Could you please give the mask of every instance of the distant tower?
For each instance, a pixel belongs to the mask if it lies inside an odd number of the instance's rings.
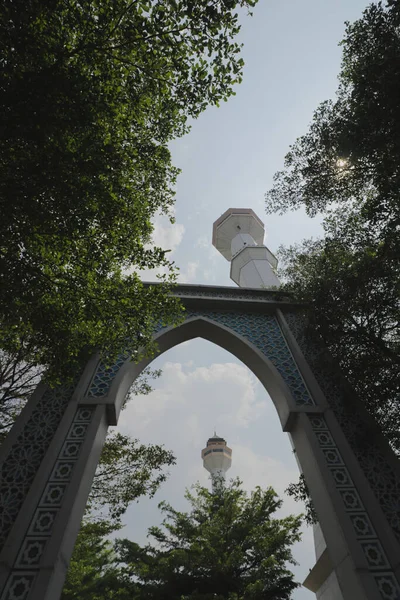
[[[210,472],[212,480],[213,490],[217,481],[224,481],[226,472],[231,467],[232,459],[232,450],[227,447],[226,441],[222,438],[217,436],[214,431],[214,436],[208,439],[206,447],[202,450],[201,454],[203,461],[203,465],[206,470]]]
[[[275,272],[278,262],[276,258],[264,244],[265,227],[263,223],[252,209],[245,208],[231,208],[226,211],[214,222],[212,243],[227,260],[231,262],[230,278],[240,287],[255,288],[263,288],[280,287],[280,282]]]

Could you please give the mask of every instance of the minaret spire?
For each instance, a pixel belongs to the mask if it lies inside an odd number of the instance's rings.
[[[251,208],[230,208],[214,222],[212,243],[227,260],[231,262],[231,278],[239,287],[258,288],[280,287],[280,282],[275,272],[278,262],[276,258],[264,244],[265,227],[263,223]]]
[[[224,481],[226,472],[231,467],[232,459],[232,450],[227,445],[226,441],[221,437],[217,436],[215,429],[214,431],[214,436],[208,439],[206,446],[201,452],[201,456],[203,460],[203,465],[206,470],[210,472],[212,481],[212,488],[214,492],[217,486]]]

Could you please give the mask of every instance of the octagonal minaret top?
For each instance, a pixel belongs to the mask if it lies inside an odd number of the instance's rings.
[[[231,467],[232,459],[232,450],[228,447],[225,439],[219,436],[214,431],[214,436],[208,439],[206,446],[201,452],[201,456],[203,460],[203,465],[206,470],[210,472],[211,476],[213,489],[224,481],[226,472]]]
[[[223,213],[213,224],[213,230],[212,243],[227,260],[231,261],[239,248],[239,244],[234,244],[237,248],[232,248],[233,242],[237,236],[241,236],[244,240],[243,236],[250,236],[257,245],[263,245],[265,231],[264,224],[257,216],[252,209],[240,208],[230,208]]]
[[[264,224],[251,208],[230,208],[221,215],[213,224],[213,231],[212,242],[215,247],[231,264],[231,278],[239,287],[260,288],[280,287],[280,282],[275,272],[278,262],[276,258],[264,244],[264,237],[265,231]]]

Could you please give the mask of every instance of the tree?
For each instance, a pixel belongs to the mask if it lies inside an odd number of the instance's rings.
[[[298,585],[293,579],[293,575],[287,568],[287,563],[295,564],[291,551],[291,545],[300,539],[301,517],[291,516],[281,519],[272,516],[282,504],[271,487],[266,490],[257,488],[248,496],[242,488],[238,479],[225,486],[217,486],[215,494],[197,484],[194,493],[187,492],[186,497],[192,507],[189,513],[176,511],[169,504],[161,503],[160,507],[165,516],[163,528],[153,527],[148,531],[157,544],[143,547],[128,540],[120,540],[115,545],[122,563],[127,564],[124,573],[130,577],[131,597],[138,600],[177,599],[215,600],[268,599],[287,599]]]
[[[11,354],[6,353],[0,349],[0,442],[4,439],[9,431],[18,415],[40,380],[43,370],[40,366],[33,366],[25,361],[26,355],[30,351],[22,344],[19,350]]]
[[[151,245],[152,219],[159,211],[167,213],[173,204],[174,186],[178,170],[172,166],[167,142],[188,132],[188,117],[195,118],[210,104],[216,105],[233,94],[233,86],[241,80],[243,61],[240,57],[240,45],[234,40],[240,29],[236,7],[252,7],[256,0],[159,1],[100,0],[93,2],[70,0],[4,0],[0,10],[0,127],[3,135],[0,151],[0,262],[1,348],[9,353],[19,349],[23,339],[29,339],[37,364],[49,365],[55,377],[81,360],[81,348],[97,348],[114,355],[128,343],[136,359],[140,349],[151,354],[151,337],[156,324],[177,322],[178,301],[169,292],[174,270],[164,251]],[[159,286],[144,286],[139,279],[141,269],[164,265],[170,273]]]
[[[312,305],[312,326],[321,336],[372,415],[376,418],[394,449],[400,453],[399,380],[399,324],[400,268],[398,259],[400,212],[399,190],[400,178],[400,150],[399,139],[400,105],[399,101],[400,43],[398,32],[400,21],[400,2],[391,0],[384,6],[380,3],[369,6],[358,21],[346,25],[346,33],[343,43],[343,58],[336,100],[324,102],[316,111],[308,133],[298,139],[285,157],[285,169],[275,175],[274,187],[267,193],[267,211],[283,211],[304,206],[309,215],[323,212],[325,237],[319,240],[308,240],[297,246],[280,250],[285,287]]]
[[[314,506],[310,496],[309,490],[305,480],[304,474],[301,472],[298,482],[289,484],[288,488],[284,491],[297,502],[302,502],[305,508],[304,517],[304,521],[310,526],[318,523],[318,521]]]
[[[123,585],[123,575],[112,545],[106,536],[112,533],[116,529],[105,521],[98,522],[87,522],[81,527],[67,574],[65,585],[60,600],[104,600],[133,600],[128,594],[127,587]]]
[[[331,217],[325,224],[326,238],[307,242],[282,250],[278,253],[283,262],[282,274],[287,283],[286,287],[292,291],[296,297],[312,305],[312,326],[325,342],[368,410],[375,417],[394,449],[400,453],[400,422],[399,405],[400,331],[399,327],[400,311],[399,298],[400,266],[397,249],[381,242],[378,234],[355,215],[350,216],[341,211],[335,217]]]
[[[130,503],[144,495],[152,497],[160,486],[167,478],[165,467],[173,465],[176,461],[173,453],[162,446],[152,444],[144,445],[137,440],[120,433],[110,433],[106,440],[95,475],[88,503],[88,509],[98,515],[98,511],[105,510],[107,514],[107,520],[114,524],[119,524],[121,516],[125,513]]]
[[[362,206],[362,216],[377,228],[382,228],[386,236],[393,233],[400,216],[400,204],[397,199],[400,180],[400,105],[398,101],[400,89],[400,41],[398,37],[398,29],[400,22],[400,3],[396,0],[388,0],[385,7],[380,3],[373,3],[364,12],[362,18],[352,24],[346,23],[346,33],[342,42],[343,56],[336,100],[323,102],[315,112],[309,131],[296,141],[285,158],[285,169],[274,176],[275,185],[267,194],[267,211],[284,211],[304,206],[311,216],[335,203]]]

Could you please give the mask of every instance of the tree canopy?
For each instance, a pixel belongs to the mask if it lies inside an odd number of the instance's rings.
[[[165,468],[176,463],[175,458],[172,452],[159,445],[151,444],[146,445],[131,437],[120,433],[111,433],[107,437],[95,475],[88,502],[88,509],[94,514],[103,511],[106,520],[113,524],[118,525],[129,504],[144,495],[152,497],[159,487],[168,478]]]
[[[295,564],[291,551],[292,544],[300,539],[301,517],[291,516],[279,519],[273,515],[282,504],[271,487],[265,490],[257,487],[249,496],[241,487],[241,482],[236,480],[225,486],[217,486],[214,493],[197,484],[192,492],[187,492],[186,497],[190,504],[190,512],[179,512],[166,503],[161,503],[160,507],[165,517],[162,526],[150,528],[149,533],[156,543],[142,547],[130,540],[120,540],[115,544],[121,560],[126,566],[124,573],[130,578],[133,598],[140,600],[174,599],[219,600],[266,599],[277,600],[290,598],[293,590],[298,586],[287,566],[288,562]]]
[[[60,600],[133,600],[128,585],[124,585],[123,574],[112,544],[106,536],[114,532],[116,528],[103,520],[102,521],[88,522],[84,523],[80,531],[75,545],[72,559],[70,563],[65,584]]]
[[[178,301],[169,294],[169,282],[173,281],[173,269],[164,251],[151,245],[152,219],[159,211],[168,213],[173,203],[177,169],[172,166],[167,142],[188,131],[188,117],[195,118],[208,106],[227,99],[242,76],[243,61],[235,38],[240,29],[236,8],[252,8],[256,0],[159,1],[98,0],[90,3],[73,0],[4,0],[0,10],[0,127],[3,135],[0,151],[0,260],[1,348],[15,352],[27,338],[32,348],[31,361],[52,366],[56,373],[75,361],[83,346],[116,352],[130,339],[133,352],[150,346],[151,333],[158,322],[170,323],[177,319]],[[164,265],[169,273],[159,286],[142,286],[139,270]]]
[[[330,207],[333,203],[362,205],[362,216],[378,228],[384,228],[386,234],[399,223],[400,211],[398,192],[400,181],[400,143],[399,128],[400,104],[398,100],[400,88],[400,41],[398,35],[398,28],[400,24],[400,5],[398,0],[390,0],[384,6],[380,3],[373,3],[364,12],[361,18],[352,24],[347,22],[345,36],[342,42],[343,56],[336,99],[323,102],[316,110],[308,132],[295,142],[286,156],[284,170],[276,174],[274,187],[267,193],[267,211],[284,211],[304,206],[311,216]]]
[[[283,264],[282,274],[287,288],[313,306],[313,327],[322,337],[370,412],[375,416],[395,450],[400,452],[399,381],[400,263],[399,259],[400,231],[400,148],[399,141],[400,105],[399,99],[400,41],[398,34],[400,22],[400,3],[395,1],[371,4],[356,23],[346,25],[346,33],[342,43],[343,57],[336,100],[323,102],[316,111],[308,132],[296,141],[285,158],[284,170],[276,174],[273,188],[266,195],[267,211],[284,211],[304,207],[310,216],[320,212],[324,215],[324,237],[281,250],[280,254]]]
[[[326,238],[319,240],[308,240],[299,245],[283,249],[278,253],[283,262],[282,273],[290,289],[298,297],[310,303],[313,309],[311,321],[314,331],[321,335],[359,396],[377,420],[395,450],[400,453],[399,377],[400,363],[399,349],[400,345],[399,330],[400,307],[399,302],[400,263],[397,249],[381,242],[374,230],[360,221],[359,215],[351,217],[341,211],[325,223]]]
[[[0,349],[0,443],[6,437],[16,418],[39,382],[42,374],[42,369],[27,363],[25,359],[29,353],[29,349],[27,353],[22,345],[18,350],[10,354],[5,352]]]

